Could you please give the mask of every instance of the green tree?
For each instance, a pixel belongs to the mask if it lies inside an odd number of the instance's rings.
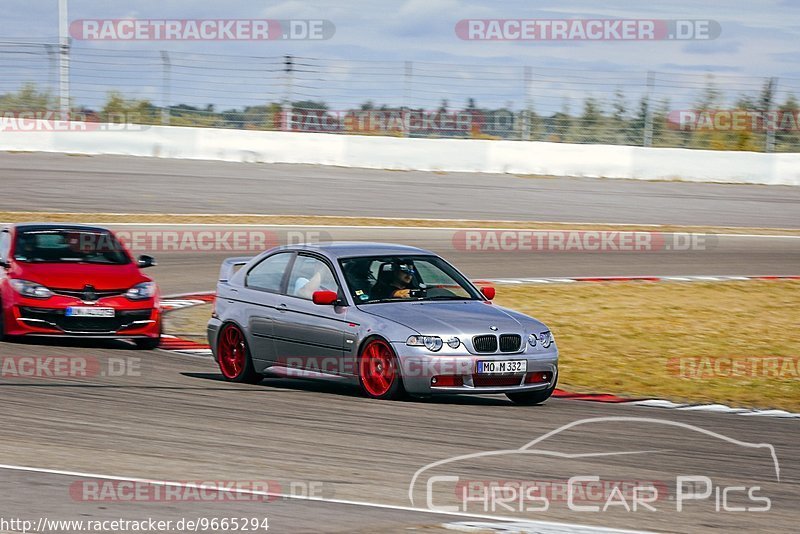
[[[38,91],[35,84],[26,82],[18,92],[14,93],[8,93],[0,95],[0,110],[17,112],[22,111],[33,111],[40,112],[51,111],[57,109],[56,101],[48,91]]]
[[[584,102],[584,106],[582,114],[580,118],[581,132],[581,141],[591,143],[600,142],[603,134],[602,129],[604,117],[597,101],[592,97],[587,97]]]

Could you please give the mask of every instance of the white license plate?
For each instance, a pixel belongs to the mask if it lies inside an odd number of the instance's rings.
[[[523,373],[527,372],[527,360],[501,360],[497,361],[477,361],[477,374],[506,374]]]
[[[68,307],[66,310],[66,317],[115,317],[115,312],[114,308],[84,307]]]

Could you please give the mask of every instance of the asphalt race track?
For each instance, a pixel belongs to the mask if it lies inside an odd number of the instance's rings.
[[[617,416],[656,418],[693,425],[739,440],[773,444],[781,467],[779,485],[768,455],[705,438],[692,431],[646,422],[603,423],[570,433],[553,447],[560,452],[590,453],[628,451],[655,451],[629,458],[514,460],[514,466],[487,466],[480,474],[496,473],[499,480],[552,478],[560,481],[574,476],[599,474],[615,480],[649,480],[673,486],[676,475],[704,475],[726,486],[762,486],[773,501],[770,513],[715,513],[713,501],[692,504],[679,515],[669,498],[656,505],[657,512],[574,513],[559,500],[546,512],[524,514],[529,519],[668,531],[758,530],[765,520],[779,532],[794,528],[800,477],[797,461],[798,426],[796,420],[671,411],[553,399],[541,407],[517,409],[498,397],[461,397],[394,403],[366,400],[353,391],[322,384],[270,378],[257,386],[232,385],[221,381],[215,366],[207,359],[154,351],[135,351],[120,343],[30,343],[1,345],[4,355],[70,356],[135,361],[139,376],[97,377],[86,379],[2,379],[3,464],[107,475],[181,481],[275,481],[284,493],[294,484],[318,488],[322,498],[409,506],[408,489],[414,472],[430,462],[475,452],[517,448],[549,431],[583,418]],[[69,476],[0,470],[0,508],[20,515],[70,519],[97,517],[221,517],[225,514],[269,517],[274,531],[381,531],[440,524],[454,518],[325,503],[276,500],[270,503],[212,502],[84,502],[71,490],[74,484],[94,480],[88,475]]]
[[[800,431],[798,420],[671,410],[554,399],[539,407],[513,407],[502,397],[452,397],[391,403],[367,400],[348,388],[286,379],[268,379],[253,387],[224,383],[210,359],[156,351],[138,351],[122,341],[22,341],[0,344],[2,357],[73,357],[95,362],[98,373],[91,377],[0,378],[0,509],[5,517],[65,519],[268,517],[271,532],[439,532],[445,523],[498,520],[475,515],[565,523],[620,528],[678,532],[795,531],[800,487]],[[317,213],[622,222],[798,227],[796,188],[495,177],[488,187],[486,177],[120,158],[14,154],[0,156],[0,174],[9,194],[0,198],[0,210],[64,211]],[[602,275],[799,274],[800,238],[719,237],[704,250],[637,253],[504,253],[457,250],[449,230],[327,230],[331,238],[385,240],[413,243],[440,252],[475,278]],[[588,418],[609,418],[572,427],[541,442],[561,455],[516,455],[505,460],[479,459],[435,474],[457,475],[469,481],[543,479],[562,482],[574,476],[593,475],[616,481],[652,481],[663,490],[651,509],[576,512],[554,494],[547,510],[521,511],[510,504],[487,510],[475,503],[450,515],[413,510],[408,491],[415,472],[431,462],[486,451],[515,449],[561,426]],[[146,478],[187,483],[208,481],[264,482],[281,495],[311,493],[317,500],[278,497],[267,502],[255,500],[140,499],[96,501],[81,490],[104,481],[99,476]],[[166,294],[212,289],[221,258],[240,253],[155,251],[160,266],[150,270]],[[709,477],[715,488],[707,499],[687,501],[677,513],[676,476]],[[426,501],[452,504],[453,488],[442,482],[428,495],[424,479],[412,488],[413,508],[426,508]],[[731,511],[732,507],[763,505],[741,497],[756,485],[755,494],[770,497],[770,511]],[[769,451],[730,441],[772,445],[780,467],[779,480]],[[358,193],[337,181],[353,179],[372,184]],[[509,182],[527,191],[506,200]],[[299,175],[309,180],[309,187],[290,188]],[[404,191],[414,198],[401,205],[396,200]],[[430,186],[437,199],[418,196]],[[451,180],[464,180],[464,188],[454,189]],[[555,531],[552,526],[538,524],[539,532]],[[488,209],[469,198],[478,194]],[[526,207],[529,197],[542,201]]]
[[[797,206],[800,201],[800,189],[787,186],[731,185],[561,178],[532,178],[503,175],[387,171],[298,165],[270,165],[107,156],[73,156],[58,154],[4,154],[0,155],[0,173],[5,189],[15,194],[0,196],[0,210],[153,213],[235,213],[374,216],[516,220],[800,228]]]

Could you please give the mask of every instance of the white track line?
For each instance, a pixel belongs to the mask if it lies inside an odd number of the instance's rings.
[[[796,279],[798,275],[756,275],[752,276],[732,275],[697,275],[675,276],[657,276],[634,275],[630,276],[612,276],[561,278],[489,278],[476,280],[472,283],[487,282],[502,284],[552,284],[575,283],[630,282],[715,282],[738,281],[775,281],[769,278],[789,280]]]
[[[29,472],[62,476],[114,481],[119,481],[179,488],[231,492],[241,494],[305,501],[373,508],[446,516],[489,520],[494,521],[520,523],[520,518],[497,516],[486,514],[463,513],[433,510],[408,506],[373,503],[368,502],[289,494],[239,488],[221,488],[217,486],[193,483],[98,474],[73,471],[0,464],[0,469],[5,470],[23,472]],[[574,523],[561,523],[545,521],[521,521],[536,532],[546,533],[551,532],[565,532],[576,531],[590,533],[635,533],[638,531],[621,530],[599,527],[586,526]],[[546,529],[559,529],[550,531]]]
[[[385,230],[422,230],[429,231],[433,230],[456,231],[491,231],[514,232],[526,231],[545,232],[568,232],[605,231],[601,230],[561,228],[548,229],[544,228],[466,227],[412,226],[378,225],[350,225],[304,224],[244,223],[174,223],[168,222],[160,223],[108,222],[94,222],[89,221],[80,224],[99,226],[146,227],[187,227],[282,228],[311,228]],[[744,234],[695,231],[661,231],[655,230],[606,230],[610,231],[643,232],[657,233],[663,235],[701,234],[719,237],[763,238],[784,239],[800,239],[800,235],[764,234]],[[632,228],[656,228],[660,225],[648,225],[613,223],[551,223],[555,224],[576,224],[589,227],[593,225],[604,226],[620,226]],[[0,222],[0,225],[17,224],[8,222]],[[75,224],[67,221],[62,224]],[[428,219],[432,221],[438,221],[438,219]],[[448,220],[456,222],[459,220]],[[486,221],[490,223],[495,221]]]

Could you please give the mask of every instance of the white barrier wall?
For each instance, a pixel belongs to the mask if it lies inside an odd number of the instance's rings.
[[[106,154],[248,162],[313,164],[401,170],[502,173],[641,179],[648,180],[675,179],[689,181],[800,185],[800,154],[775,154],[603,145],[481,140],[439,139],[408,139],[393,137],[253,131],[201,128],[151,126],[141,130],[121,130],[118,125],[102,131],[9,131],[7,124],[5,129],[0,128],[0,151],[36,151],[84,154]]]

